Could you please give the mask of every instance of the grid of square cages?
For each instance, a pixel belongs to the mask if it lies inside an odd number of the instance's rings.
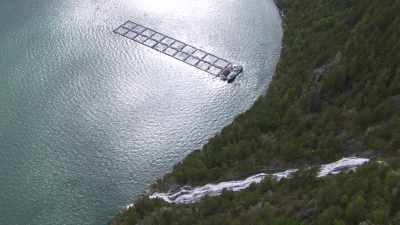
[[[127,21],[116,29],[113,32],[153,49],[197,68],[208,73],[219,76],[222,71],[231,64],[230,62],[192,46],[146,27],[130,21]]]

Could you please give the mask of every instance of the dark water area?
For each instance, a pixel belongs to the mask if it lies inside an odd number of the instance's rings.
[[[272,0],[240,0],[236,1],[216,0],[139,0],[135,1],[121,0],[34,0],[30,1],[14,0],[1,0],[0,5],[0,225],[105,225],[121,208],[130,203],[153,182],[167,172],[191,151],[200,148],[211,137],[232,121],[235,116],[249,108],[259,96],[265,92],[279,57],[282,34],[279,13]],[[176,60],[112,33],[113,29],[129,19],[133,20],[244,66],[245,71],[233,84],[229,84]]]

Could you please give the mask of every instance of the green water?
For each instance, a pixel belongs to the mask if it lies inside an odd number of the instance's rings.
[[[265,91],[279,56],[282,33],[278,11],[271,0],[242,0],[238,1],[212,0],[172,0],[167,2],[159,0],[113,0],[109,1],[101,0],[1,0],[0,5],[0,225],[105,225],[121,208],[130,203],[156,179],[168,171],[189,152],[199,147],[241,112],[249,108],[256,98]],[[112,33],[111,30],[128,19],[133,20],[156,29],[161,32],[214,53],[219,56],[239,63],[245,67],[245,72],[234,84],[230,85],[196,69]]]

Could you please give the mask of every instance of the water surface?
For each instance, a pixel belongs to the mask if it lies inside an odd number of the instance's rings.
[[[191,151],[200,147],[238,114],[249,108],[260,94],[264,93],[279,56],[282,33],[279,14],[272,0],[29,0],[1,0],[0,8],[0,225],[105,225],[121,208],[130,203],[153,182]],[[245,72],[232,84],[228,84],[190,66],[112,33],[112,29],[129,19],[245,66]]]

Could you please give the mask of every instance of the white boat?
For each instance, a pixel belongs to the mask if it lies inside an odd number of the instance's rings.
[[[230,65],[224,69],[220,74],[220,76],[223,81],[227,81],[229,83],[233,82],[238,75],[243,72],[243,67],[239,65]]]

